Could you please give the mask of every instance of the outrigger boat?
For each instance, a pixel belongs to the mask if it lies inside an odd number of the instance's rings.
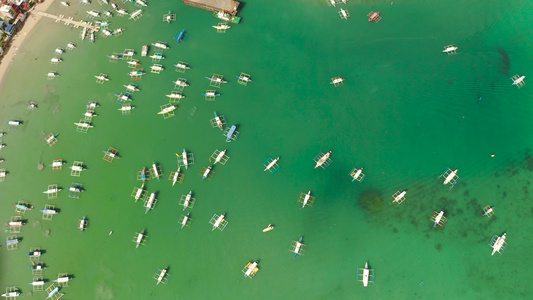
[[[175,110],[177,107],[173,105],[172,105],[170,106],[169,106],[165,108],[159,112],[157,113],[163,115],[164,115],[169,113]]]
[[[220,77],[216,77],[215,76],[211,77],[204,77],[207,79],[213,82],[218,83],[226,83],[228,82],[224,80]]]
[[[181,86],[183,87],[188,86],[190,85],[185,81],[183,81],[179,79],[177,80],[174,82],[172,82],[176,85]]]
[[[401,204],[404,200],[405,202],[405,198],[407,191],[405,190],[401,192],[398,191],[394,194],[392,195],[393,199],[392,203],[396,203]]]
[[[127,61],[128,65],[131,66],[139,66],[140,64],[139,62],[135,61]],[[130,75],[129,73],[128,75]],[[131,76],[133,76],[132,74]]]
[[[95,41],[95,32],[93,32],[95,31],[91,32],[90,37],[91,42],[94,43]]]
[[[149,57],[155,60],[160,60],[165,58],[163,55],[159,54],[154,54],[150,56]]]
[[[37,281],[34,281],[30,283],[29,284],[33,286],[43,286],[45,283],[45,281],[41,280]]]
[[[122,16],[127,15],[127,10],[123,9],[120,9],[116,10],[117,14],[121,15]]]
[[[447,45],[449,46],[445,46],[443,51],[441,52],[445,53],[450,54],[455,54],[457,49],[458,49],[458,47],[451,45]]]
[[[143,183],[142,185],[144,188],[144,185],[147,179],[146,171],[146,167],[143,167],[143,168],[141,172],[141,179]],[[136,195],[136,200],[138,200],[137,197]],[[142,192],[142,189],[141,190]]]
[[[152,165],[153,173],[153,177],[156,177],[159,182],[159,180],[160,174],[159,174],[157,166],[154,161]]]
[[[40,251],[32,251],[26,254],[28,255],[28,256],[36,258],[41,256],[42,254],[42,252]]]
[[[146,207],[145,213],[146,215],[148,211],[153,208],[154,202],[156,200],[155,197],[156,197],[155,192],[152,192],[147,202]]]
[[[130,96],[123,94],[115,94],[115,95],[119,100],[126,101],[132,101],[132,99],[128,97]]]
[[[127,84],[129,85],[123,85],[127,90],[132,92],[137,91],[139,91],[139,89],[137,88],[138,87],[132,84]]]
[[[172,186],[176,185],[175,184],[178,180],[180,176],[180,169],[182,168],[178,167],[177,171],[174,173]]]
[[[149,46],[147,45],[145,45],[142,47],[141,56],[145,57],[143,56],[147,56],[149,50]]]
[[[256,275],[259,270],[258,266],[257,268],[258,263],[256,260],[254,263],[250,262],[243,268],[244,275],[243,279],[247,277],[252,278]]]
[[[42,212],[44,214],[51,215],[53,215],[57,214],[57,211],[53,209],[44,209],[39,211]]]
[[[265,171],[269,170],[276,165],[280,158],[278,156],[277,158],[273,160],[265,167],[264,171]]]
[[[222,130],[223,130],[223,125],[224,125],[221,118],[218,116],[216,112],[214,112],[216,125]]]
[[[213,226],[212,231],[213,231],[219,227],[225,220],[225,215],[223,214],[221,214],[216,220],[213,224]]]
[[[507,244],[505,241],[506,237],[506,233],[505,233],[500,237],[499,237],[496,235],[494,235],[494,236],[489,243],[489,244],[493,249],[492,254],[490,255],[494,255],[497,252],[501,254],[502,254],[505,249]]]
[[[262,230],[262,232],[267,232],[273,230],[275,227],[271,224],[270,223],[267,227]]]
[[[177,38],[176,39],[176,43],[178,43],[182,41],[183,41],[183,40],[185,36],[185,30],[182,30],[179,34]]]
[[[488,216],[489,218],[493,216],[494,215],[494,211],[495,207],[490,207],[492,206],[488,205],[483,208],[484,212],[482,216]]]
[[[12,292],[7,292],[1,295],[3,297],[9,298],[18,297],[21,293],[18,291],[10,291]]]
[[[56,298],[52,298],[58,293],[59,293],[60,286],[59,288],[57,285],[57,287],[48,293],[48,297],[45,298],[48,299],[54,299]],[[60,295],[62,296],[66,294],[61,293]]]
[[[11,221],[7,223],[6,222],[6,226],[11,227],[19,227],[24,225],[23,221]]]
[[[525,80],[526,76],[523,76],[515,75],[511,78],[513,81],[512,85],[515,85],[519,87],[517,88],[521,88],[525,83],[524,78]]]
[[[184,210],[188,207],[191,201],[192,197],[192,191],[190,191],[186,196],[184,201],[183,204],[184,208],[182,209]]]
[[[177,68],[181,68],[180,69],[186,70],[190,69],[190,67],[184,64],[180,63],[173,65]]]
[[[221,150],[215,159],[213,165],[214,165],[219,162],[222,162],[220,161],[224,158],[226,151],[227,150],[223,150],[222,152]]]
[[[88,108],[95,108],[100,106],[95,102],[90,102],[86,104],[83,104]]]
[[[70,6],[71,5],[67,2],[63,2],[65,1],[61,2],[61,6],[62,5],[66,7]]]
[[[11,204],[14,206],[18,209],[24,211],[31,210],[32,208],[26,205],[20,204]]]
[[[293,249],[294,257],[295,259],[299,253],[300,255],[300,249],[301,249],[303,245],[302,241],[303,239],[303,235],[296,243],[295,241],[294,251]]]
[[[56,48],[54,51],[56,55],[60,55],[64,53],[65,51],[61,48]]]
[[[216,97],[221,95],[218,93],[216,93],[212,91],[208,91],[208,92],[202,94],[202,96],[209,97]]]
[[[10,239],[12,240],[8,240],[4,243],[2,244],[4,245],[8,245],[6,246],[18,244],[20,240],[18,239]]]
[[[42,270],[46,269],[46,266],[41,264],[36,264],[28,267],[31,269],[34,270]]]
[[[251,78],[245,75],[236,75],[236,76],[239,80],[247,83],[252,82]]]
[[[219,11],[214,13],[214,17],[215,17],[222,20],[227,21],[232,23],[237,24],[241,21],[241,17],[235,16],[232,15],[223,11]]]
[[[183,149],[182,156],[183,165],[184,165],[187,170],[188,167],[188,160],[187,153],[185,149]],[[180,156],[176,153],[176,154],[178,157]]]
[[[108,79],[105,75],[95,75],[95,78],[100,81],[104,82],[105,81],[109,81],[109,77]],[[108,57],[116,59],[120,59],[121,58],[116,55],[107,55]]]
[[[163,280],[167,272],[167,268],[165,268],[161,270],[161,272],[158,277],[157,280],[156,286],[160,284]]]
[[[129,112],[135,108],[134,106],[129,105],[125,105],[123,106],[117,110],[124,112],[122,113],[126,112]]]
[[[89,123],[73,123],[76,125],[81,128],[90,129],[88,128],[93,128],[93,126]]]
[[[445,222],[446,222],[446,217],[444,217],[444,210],[439,211],[441,212],[434,212],[430,220],[434,222],[433,228],[434,227],[436,227],[438,225],[442,227],[443,227]]]
[[[62,62],[62,59],[58,58],[53,58],[49,61],[51,61],[51,63],[58,63]]]
[[[146,7],[147,5],[144,1],[140,0],[135,0],[135,3],[139,6]]]
[[[83,232],[85,228],[86,230],[87,225],[87,221],[85,217],[84,215],[83,217],[80,221],[78,228],[79,230],[80,228],[80,232]]]
[[[358,274],[359,282],[360,280],[363,284],[364,288],[366,288],[367,287],[369,282],[374,282],[374,271],[373,269],[369,269],[368,264],[366,261],[365,266],[363,269],[359,269]]]
[[[133,19],[135,20],[141,16],[142,15],[142,11],[143,10],[139,9],[137,10],[132,13],[131,14],[129,19]]]
[[[334,85],[337,86],[344,82],[345,80],[344,78],[338,77],[336,78],[335,78],[329,83]]]
[[[17,126],[21,125],[23,123],[20,121],[12,120],[7,122],[8,125],[16,127]]]
[[[147,73],[137,70],[139,71],[133,71],[128,73],[128,76],[132,76],[130,77],[137,76],[141,76],[146,74]]]
[[[137,249],[142,242],[144,235],[144,229],[142,232],[137,235],[136,242],[136,247]]]
[[[323,165],[327,162],[331,155],[332,151],[330,151],[325,154],[316,162],[315,169],[322,166]]]
[[[185,228],[183,227],[186,226],[188,221],[190,217],[190,213],[189,213],[185,216],[184,216],[182,221],[181,222],[181,226],[182,224],[181,229]]]
[[[87,14],[92,17],[98,17],[100,16],[99,12],[93,11],[87,11]]]
[[[65,277],[58,277],[57,279],[53,280],[54,282],[59,283],[65,283],[71,280],[72,278],[68,276],[63,276]]]
[[[103,36],[106,37],[112,36],[113,33],[109,30],[107,29],[103,29],[102,32]]]
[[[81,36],[82,42],[86,37],[87,33],[87,29],[85,26],[82,30],[81,34],[80,38]]]
[[[107,17],[108,18],[114,17],[113,16],[113,15],[111,11],[103,10],[103,15]]]
[[[185,98],[185,96],[181,94],[174,93],[172,94],[165,95],[168,97],[172,99],[180,99]]]
[[[214,28],[218,30],[226,30],[231,28],[231,26],[227,24],[223,24],[222,22],[222,24],[211,26]]]
[[[232,125],[230,129],[226,135],[226,142],[231,142],[233,137],[234,132],[235,134],[236,129],[236,125]]]
[[[202,181],[203,181],[207,178],[208,178],[210,171],[211,173],[212,167],[213,166],[208,166],[210,167],[207,167],[203,175],[202,176]]]
[[[309,191],[306,195],[305,193],[304,199],[302,201],[303,205],[302,206],[303,209],[308,203],[310,199],[311,201],[311,191]],[[311,205],[312,207],[312,202]]]
[[[60,286],[56,287],[51,291],[49,293],[47,298],[44,299],[49,299],[54,297],[57,293],[58,294],[60,287],[58,287]],[[62,292],[60,295],[64,295]]]
[[[43,192],[43,193],[47,194],[51,194],[56,193],[62,190],[63,189],[59,188],[55,187],[56,188],[49,189]]]
[[[124,56],[130,56],[130,57],[136,54],[135,53],[133,50],[127,50],[127,52],[122,52],[121,54]]]
[[[163,66],[159,65],[153,65],[149,68],[151,68],[152,72],[158,72],[158,73],[162,71],[163,70],[164,70]]]
[[[69,50],[72,50],[76,48],[76,44],[74,43],[68,43],[66,48]]]
[[[368,21],[370,22],[375,21],[376,23],[380,21],[383,18],[380,16],[380,12],[375,12],[371,11],[367,16],[369,17]]]
[[[156,42],[158,43],[152,43],[153,46],[157,48],[165,50],[165,49],[169,49],[169,46],[164,43],[160,42]]]

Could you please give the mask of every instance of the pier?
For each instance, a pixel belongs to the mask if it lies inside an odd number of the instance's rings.
[[[240,2],[232,0],[183,0],[183,3],[187,5],[192,6],[211,11],[218,12],[223,11],[230,14],[234,16],[238,13],[238,9],[240,5]]]
[[[63,22],[64,24],[68,26],[72,26],[75,28],[83,27],[90,31],[91,32],[98,32],[100,28],[96,25],[92,23],[80,20],[76,21],[71,17],[66,18],[64,15],[55,15],[40,11],[37,11],[37,15],[38,14],[42,16],[50,18],[55,20],[55,22],[59,23]]]

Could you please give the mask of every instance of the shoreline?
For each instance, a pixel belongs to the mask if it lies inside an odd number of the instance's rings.
[[[0,89],[2,88],[6,75],[9,71],[13,63],[18,52],[22,46],[26,38],[31,32],[38,22],[41,20],[42,16],[36,13],[37,7],[41,11],[46,11],[50,7],[54,0],[46,0],[41,3],[36,3],[28,12],[27,18],[19,30],[12,38],[9,42],[9,46],[7,46],[7,50],[4,54],[0,59]]]

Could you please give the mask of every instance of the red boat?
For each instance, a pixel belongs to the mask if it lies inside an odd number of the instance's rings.
[[[367,16],[369,17],[368,21],[370,22],[375,21],[376,23],[380,21],[383,18],[380,16],[380,12],[375,12],[371,11]]]

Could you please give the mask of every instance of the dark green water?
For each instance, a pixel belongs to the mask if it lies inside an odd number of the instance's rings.
[[[66,299],[296,299],[527,299],[532,293],[525,283],[533,278],[527,267],[531,232],[530,177],[533,170],[530,84],[518,90],[509,78],[515,74],[531,76],[531,3],[524,1],[394,1],[352,1],[340,7],[350,10],[351,18],[346,21],[337,16],[339,8],[328,7],[324,1],[250,1],[241,9],[242,22],[220,35],[211,26],[219,23],[209,12],[183,5],[180,1],[151,1],[138,22],[114,16],[111,28],[126,27],[123,36],[81,42],[79,31],[43,18],[21,48],[0,92],[0,119],[3,124],[14,118],[25,122],[16,130],[7,130],[1,155],[9,175],[0,185],[1,219],[7,223],[15,213],[11,204],[24,199],[35,207],[25,215],[18,251],[0,250],[0,287],[17,286],[25,293],[32,289],[27,253],[32,246],[46,249],[44,278],[51,281],[64,271],[75,277],[63,291]],[[114,98],[130,80],[125,62],[110,63],[106,55],[132,48],[146,71],[152,64],[151,59],[139,55],[142,45],[159,41],[168,42],[162,74],[147,74],[138,84],[141,91],[133,94],[134,110],[130,116],[121,116]],[[129,195],[139,185],[136,172],[154,162],[162,165],[164,176],[147,182],[147,191],[158,193],[156,208],[149,213]],[[158,113],[179,76],[190,82],[174,117],[165,120]],[[183,184],[172,187],[167,178],[177,167],[176,155],[184,148],[193,153],[196,161],[187,171]],[[237,141],[227,144],[219,129],[210,128],[213,111],[225,116],[229,124],[238,124],[241,135]],[[42,192],[52,183],[66,189],[74,182],[82,183],[86,190],[79,199],[68,198],[68,191],[60,191],[58,199],[48,200]],[[213,180],[202,182],[199,173],[210,164],[209,159],[214,150],[228,149],[229,163],[215,166]],[[192,226],[179,230],[178,221],[183,212],[178,199],[192,190],[197,201],[191,212]],[[222,74],[229,81],[218,90],[222,95],[214,102],[205,101],[201,94],[210,89],[206,75]],[[90,99],[100,103],[87,135],[74,130]],[[100,5],[62,7],[55,2],[48,12],[86,19],[86,9],[102,10]],[[489,240],[506,232],[509,245],[503,255],[490,256]],[[61,56],[64,61],[56,66],[48,64],[54,49],[74,40],[78,48]],[[364,290],[356,275],[367,261],[375,271],[375,282]],[[460,182],[450,191],[438,177],[447,168],[459,169]],[[325,170],[313,169],[316,154],[333,150],[333,163]],[[226,212],[229,223],[224,231],[211,232],[210,217]],[[251,260],[259,260],[260,271],[253,280],[242,278],[241,269]],[[304,256],[293,258],[288,246],[302,235],[307,246]],[[429,216],[444,208],[448,219],[443,229],[433,229]],[[171,277],[167,286],[155,286],[154,272],[168,266]],[[51,221],[39,221],[45,204],[54,204],[61,212]],[[280,156],[280,169],[273,175],[263,171],[262,161]],[[111,164],[101,159],[108,146],[118,148],[122,157]],[[311,190],[317,201],[300,211],[299,194]],[[365,167],[366,178],[360,183],[352,183],[348,173],[355,167]],[[88,167],[79,178],[70,176],[68,167],[80,160]],[[390,204],[393,192],[408,189],[407,200],[399,206]],[[147,244],[135,249],[134,234],[145,229],[148,236]],[[494,218],[480,217],[482,207],[489,204],[497,207]],[[240,72],[251,74],[254,81],[245,87],[236,83]],[[370,192],[381,195],[371,206],[362,205],[363,194]],[[57,157],[68,161],[62,171],[53,172],[49,166]],[[174,71],[173,63],[187,61],[192,68],[183,74]],[[366,21],[369,11],[381,11],[383,18],[378,24]],[[171,38],[184,28],[189,35],[185,43],[176,44]],[[52,148],[44,143],[45,134],[58,133],[58,143]],[[449,43],[459,47],[458,54],[450,57],[440,51]],[[334,88],[329,82],[335,75],[347,78],[345,86]],[[88,231],[80,233],[75,225],[85,215],[89,221]],[[107,73],[111,80],[103,85],[95,84],[94,74]],[[177,14],[177,21],[169,24],[160,21],[169,10]],[[40,103],[33,113],[25,109],[30,99]],[[49,82],[44,75],[53,69],[61,76]],[[277,228],[269,233],[261,232],[270,222]],[[31,298],[45,298],[44,292],[36,292]],[[39,161],[48,167],[37,172]],[[127,2],[128,12],[137,9]]]

